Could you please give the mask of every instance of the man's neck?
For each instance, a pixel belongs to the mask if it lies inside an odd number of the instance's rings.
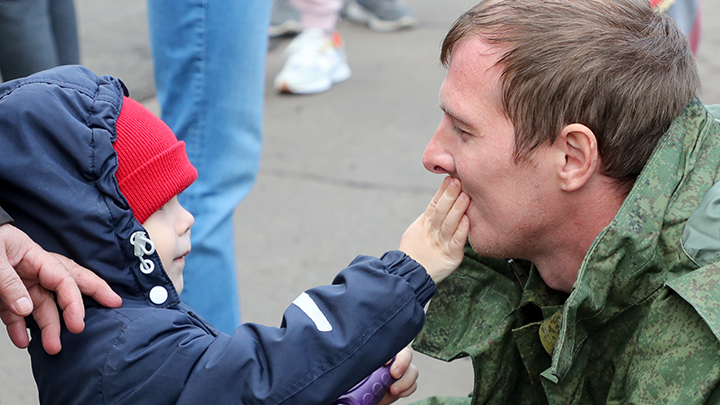
[[[601,231],[611,223],[627,195],[624,190],[612,184],[611,179],[601,175],[596,181],[582,192],[569,196],[566,202],[567,219],[553,231],[553,237],[541,254],[531,259],[546,283],[552,288],[569,293],[572,289],[581,265],[592,244]]]

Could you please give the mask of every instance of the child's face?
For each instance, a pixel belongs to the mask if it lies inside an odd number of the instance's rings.
[[[191,251],[190,230],[194,222],[194,217],[181,206],[176,196],[148,218],[143,224],[155,246],[162,264],[179,294],[183,288],[183,280],[182,273],[185,263],[185,256]]]

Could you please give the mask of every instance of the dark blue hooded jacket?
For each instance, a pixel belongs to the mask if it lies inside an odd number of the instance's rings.
[[[38,326],[29,318],[32,337],[29,353],[42,404],[54,404],[328,404],[405,347],[420,330],[424,320],[423,307],[435,290],[434,284],[421,266],[397,250],[380,258],[359,257],[336,277],[333,284],[308,290],[301,300],[287,308],[280,328],[245,323],[231,336],[221,334],[181,303],[156,253],[149,256],[156,266],[152,273],[143,275],[129,239],[133,233],[144,230],[131,211],[117,184],[115,173],[118,162],[112,143],[125,89],[119,79],[97,76],[83,68],[75,66],[58,68],[0,85],[0,133],[4,136],[0,153],[0,205],[14,218],[15,224],[47,250],[64,254],[103,277],[124,300],[120,309],[106,309],[86,297],[86,328],[77,336],[63,329],[61,353],[51,356],[42,350]],[[158,305],[149,298],[149,291],[158,286],[168,290],[168,300]],[[314,304],[322,315],[310,316],[302,310]]]

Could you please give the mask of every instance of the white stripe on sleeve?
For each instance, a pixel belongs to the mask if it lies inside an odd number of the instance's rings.
[[[304,292],[294,300],[293,304],[300,308],[315,324],[318,330],[322,332],[327,332],[332,331],[332,326],[314,301],[307,293]]]

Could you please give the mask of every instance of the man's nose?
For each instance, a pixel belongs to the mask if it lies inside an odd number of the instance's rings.
[[[423,155],[423,166],[429,171],[436,174],[452,174],[454,171],[454,165],[452,156],[443,146],[441,137],[438,130],[435,134],[428,145]]]

